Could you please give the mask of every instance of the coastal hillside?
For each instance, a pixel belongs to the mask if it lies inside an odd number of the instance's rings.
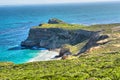
[[[96,25],[90,26],[81,25],[75,24],[69,24],[61,20],[54,18],[48,20],[48,23],[44,23],[39,25],[39,26],[32,27],[29,32],[28,38],[24,41],[21,44],[22,47],[33,49],[33,48],[37,49],[41,48],[45,48],[49,50],[61,49],[60,50],[60,57],[66,57],[67,54],[67,58],[69,54],[75,55],[79,55],[88,51],[95,47],[100,47],[106,44],[110,44],[108,43],[111,42],[114,33],[119,33],[119,24],[103,25],[97,25],[100,27],[96,27]]]
[[[59,55],[56,57],[61,57],[61,60],[45,61],[35,62],[20,64],[14,64],[9,62],[7,63],[1,62],[0,65],[0,79],[3,80],[54,80],[119,80],[120,78],[120,25],[119,23],[113,24],[104,24],[92,25],[88,26],[76,24],[69,24],[61,20],[55,19],[51,19],[46,23],[41,24],[38,26],[32,27],[29,32],[28,38],[24,41],[21,44],[21,46],[27,49],[39,48],[43,47],[49,49],[47,50],[51,50],[60,49]]]

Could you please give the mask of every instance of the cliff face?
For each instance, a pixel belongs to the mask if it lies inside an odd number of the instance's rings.
[[[96,34],[94,34],[91,36],[89,40],[83,47],[79,52],[77,55],[78,55],[85,52],[91,48],[97,46],[105,44],[109,42],[110,41],[105,40],[107,41],[102,41],[100,40],[104,40],[110,37],[107,35],[100,35],[99,31],[98,33],[97,31]],[[99,42],[100,41],[102,42]]]
[[[101,45],[102,45],[108,42],[108,41],[103,42],[100,40],[103,40],[109,37],[106,35],[101,35],[101,30],[99,31],[93,31],[81,30],[81,27],[74,25],[75,26],[73,27],[70,23],[69,25],[66,23],[60,20],[53,18],[55,19],[51,19],[47,22],[49,23],[44,24],[40,24],[38,27],[34,27],[30,29],[28,37],[25,41],[21,42],[21,46],[25,48],[36,49],[41,48],[45,48],[50,49],[48,50],[60,48],[60,54],[56,57],[60,57],[65,56],[66,58],[66,55],[71,55],[71,50],[64,47],[62,47],[66,44],[72,45],[73,46],[78,44],[83,42],[84,41],[89,41],[84,45],[82,45],[82,48],[77,47],[77,52],[79,52],[75,55],[80,55],[80,54],[85,52],[89,50],[93,47],[95,47]],[[73,29],[70,27],[72,27],[74,28],[79,27],[79,29]],[[57,26],[57,27],[54,26],[58,25]],[[69,28],[71,29],[68,29]]]
[[[97,33],[93,31],[79,30],[66,30],[58,28],[31,28],[29,32],[29,35],[27,39],[21,43],[21,46],[24,47],[28,48],[39,47],[37,48],[43,47],[49,49],[54,49],[59,48],[63,45],[66,44],[75,45],[85,40],[90,38],[92,35],[96,34]]]

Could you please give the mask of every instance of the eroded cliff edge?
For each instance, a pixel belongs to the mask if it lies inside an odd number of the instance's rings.
[[[75,45],[82,42],[83,41],[88,39],[92,36],[98,33],[93,31],[79,30],[71,30],[73,31],[69,30],[66,30],[58,28],[31,28],[29,34],[28,38],[20,44],[23,46],[29,48],[35,47],[44,48],[42,47],[49,49],[54,49],[62,47],[62,45],[66,44]]]
[[[59,49],[63,48],[63,45],[68,44],[74,46],[85,41],[87,41],[85,45],[81,46],[83,47],[77,50],[79,50],[78,53],[75,53],[78,55],[85,52],[91,48],[92,47],[93,47],[107,43],[109,41],[101,43],[96,43],[99,41],[105,39],[109,37],[108,35],[101,35],[102,29],[101,31],[95,30],[97,31],[92,31],[80,29],[83,27],[79,25],[80,26],[76,25],[68,24],[60,20],[56,19],[51,19],[47,22],[49,23],[41,24],[40,25],[36,27],[32,27],[29,32],[28,38],[25,41],[21,42],[21,46],[27,48],[35,48],[33,47],[40,48],[46,48],[50,50],[56,49],[61,48]],[[59,53],[62,54],[63,54],[63,55],[60,56],[62,56],[70,51],[69,49],[66,53],[65,51],[65,48],[63,52],[65,52],[64,54],[63,53]]]

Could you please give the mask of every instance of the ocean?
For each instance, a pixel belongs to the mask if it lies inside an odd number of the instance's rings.
[[[66,22],[74,24],[76,23],[79,24],[91,25],[95,24],[99,24],[116,23],[120,23],[120,3],[118,2],[114,3],[110,2],[108,3],[87,3],[81,4],[83,3],[77,4],[63,4],[45,5],[33,5],[9,6],[0,6],[0,62],[12,62],[16,64],[26,63],[27,62],[31,59],[36,57],[39,54],[43,54],[39,52],[41,51],[39,50],[31,50],[27,49],[21,50],[9,50],[9,48],[14,48],[12,47],[20,46],[21,41],[25,40],[27,38],[29,30],[32,26],[36,26],[40,24],[40,23],[44,23],[48,21],[48,19],[53,18],[58,18]]]

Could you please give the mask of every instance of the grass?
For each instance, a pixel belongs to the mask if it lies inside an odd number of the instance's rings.
[[[40,26],[36,26],[32,28],[60,28],[68,30],[73,30],[82,29],[87,26],[75,24],[49,24],[45,23]]]
[[[44,23],[40,26],[35,26],[31,28],[60,28],[70,30],[76,30],[81,29],[85,30],[94,31],[105,30],[106,34],[108,31],[110,33],[112,28],[117,27],[115,26],[120,26],[120,23],[108,24],[104,24],[92,25],[88,26],[79,24],[50,24]],[[98,28],[98,26],[99,26],[99,27]]]
[[[73,54],[77,54],[82,47],[86,44],[88,40],[86,40],[76,45],[74,45],[66,44],[61,47],[66,48],[70,49],[70,52]]]
[[[41,62],[37,62],[24,64],[16,65],[1,65],[0,68],[0,79],[11,80],[27,80],[25,79],[32,80],[119,80],[120,78],[120,53],[111,54],[107,53],[103,53],[99,54],[97,53],[95,54],[87,54],[81,55],[81,57],[76,59],[68,60],[51,61]]]
[[[111,36],[109,37],[111,38],[107,39],[111,41],[104,45],[100,45],[100,48],[89,51],[88,51],[84,54],[80,55],[80,57],[69,60],[63,60],[47,61],[35,62],[16,65],[17,64],[7,63],[0,63],[0,80],[120,80],[120,40],[120,32],[118,31],[112,32],[112,28],[113,28],[120,25],[120,24],[116,24],[94,25],[85,27],[85,26],[74,24],[76,25],[70,24],[44,24],[44,25],[36,27],[33,28],[61,28],[71,30],[81,29],[88,30],[96,31],[97,30],[104,30],[103,34],[107,34]],[[85,42],[72,46],[67,44],[63,47],[67,47],[71,48],[71,52],[76,53],[86,42],[85,40]]]

